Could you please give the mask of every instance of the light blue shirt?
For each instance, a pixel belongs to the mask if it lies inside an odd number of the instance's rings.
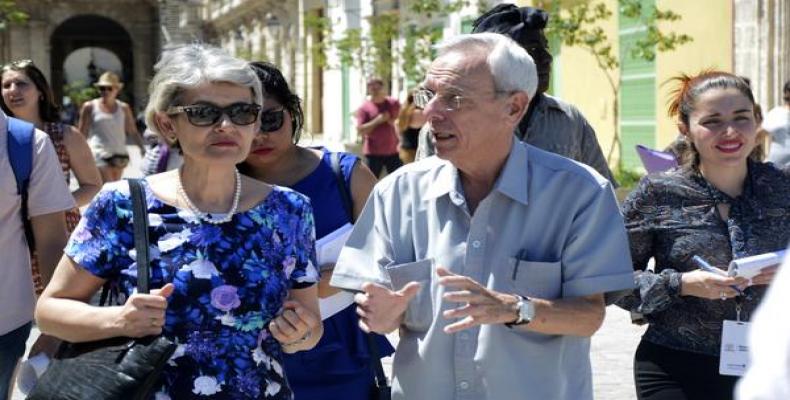
[[[444,266],[454,273],[468,276],[495,291],[545,299],[556,299],[604,293],[611,294],[633,288],[634,282],[629,248],[623,221],[610,183],[591,168],[514,140],[509,156],[494,188],[479,204],[474,214],[470,216],[457,169],[449,162],[433,157],[403,167],[377,184],[336,264],[331,285],[358,291],[364,282],[375,282],[398,290],[411,280],[422,283],[420,291],[410,303],[400,330],[400,341],[394,358],[393,399],[456,399],[485,400],[528,399],[577,400],[592,399],[590,338],[524,332],[501,325],[486,325],[449,335],[442,330],[450,321],[441,316],[442,311],[459,306],[441,301],[445,289],[437,284],[436,266]]]

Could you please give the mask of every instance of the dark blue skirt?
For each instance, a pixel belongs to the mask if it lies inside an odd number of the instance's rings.
[[[352,304],[323,322],[324,332],[318,344],[311,350],[284,355],[284,364],[286,377],[293,390],[296,400],[324,400],[333,399],[356,400],[369,400],[374,381],[374,375],[371,364],[367,335],[358,326],[358,316],[355,309],[356,305]],[[394,349],[385,336],[374,334],[380,357],[385,357],[394,353]]]

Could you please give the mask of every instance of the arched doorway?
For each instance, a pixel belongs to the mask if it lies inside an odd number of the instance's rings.
[[[124,88],[120,97],[131,104],[134,110],[135,101],[132,82],[134,77],[133,48],[131,37],[124,27],[109,18],[95,15],[80,15],[68,19],[58,26],[51,35],[51,80],[56,99],[60,100],[63,96],[66,79],[64,68],[67,57],[73,60],[75,51],[85,52],[88,47],[89,57],[93,57],[103,49],[113,54],[119,60],[122,70],[113,72],[119,73],[124,84]],[[93,63],[97,70],[89,75],[97,76],[106,70],[111,70],[113,68],[98,64],[94,58]],[[91,52],[90,48],[101,49]]]

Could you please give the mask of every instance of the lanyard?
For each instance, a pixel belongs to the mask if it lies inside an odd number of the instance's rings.
[[[738,295],[734,298],[735,302],[736,320],[737,322],[741,322],[742,303],[743,303],[744,296],[740,295]]]

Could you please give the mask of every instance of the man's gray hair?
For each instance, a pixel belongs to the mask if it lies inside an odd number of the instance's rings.
[[[487,33],[464,34],[455,36],[444,40],[436,46],[438,56],[454,52],[470,52],[484,50],[488,52],[486,62],[493,77],[496,90],[506,92],[522,91],[527,93],[531,100],[537,91],[538,81],[536,67],[532,58],[523,48],[510,38],[501,34],[485,32]]]
[[[149,86],[150,97],[145,110],[145,120],[148,128],[160,135],[154,121],[154,117],[157,112],[165,111],[171,106],[176,106],[180,95],[185,91],[207,83],[229,83],[251,88],[255,104],[263,104],[263,94],[261,84],[257,76],[246,61],[233,57],[220,48],[201,44],[190,44],[164,50],[160,59],[154,67],[156,72]]]

